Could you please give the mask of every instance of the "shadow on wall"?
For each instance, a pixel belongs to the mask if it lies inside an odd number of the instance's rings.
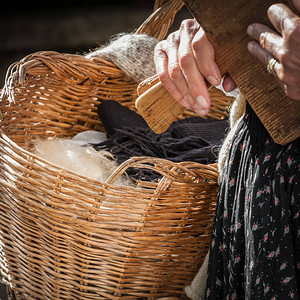
[[[51,50],[61,52],[82,54],[108,41],[111,36],[123,32],[132,32],[139,27],[142,23],[151,13],[153,9],[154,0],[100,0],[71,1],[63,0],[47,0],[41,1],[35,0],[17,1],[6,1],[1,4],[0,19],[0,34],[1,38],[0,49],[0,86],[2,89],[7,68],[12,63],[21,59],[27,55],[34,52],[44,50]],[[175,20],[172,30],[177,29],[182,19],[190,16],[189,12],[184,8],[178,15]]]

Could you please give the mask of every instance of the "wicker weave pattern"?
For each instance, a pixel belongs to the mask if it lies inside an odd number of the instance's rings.
[[[0,108],[2,114],[0,140],[0,259],[2,277],[12,288],[18,299],[154,299],[171,296],[183,297],[183,287],[191,281],[208,250],[212,220],[217,190],[217,167],[187,162],[176,164],[169,161],[148,157],[133,158],[121,165],[106,183],[99,183],[54,165],[34,155],[29,151],[37,137],[71,137],[86,129],[103,129],[96,113],[99,102],[109,99],[115,99],[134,110],[137,84],[124,77],[123,73],[111,63],[96,58],[90,60],[78,55],[62,54],[55,52],[37,52],[10,66],[2,94]],[[149,33],[161,39],[165,36],[177,10],[182,6],[182,1],[157,1],[155,11],[137,32]],[[138,188],[117,186],[114,182],[130,167],[149,168],[165,176],[158,183],[140,182]]]

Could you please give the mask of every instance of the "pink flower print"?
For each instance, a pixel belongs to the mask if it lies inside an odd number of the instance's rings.
[[[272,183],[272,188],[274,191],[275,184],[275,180],[273,180]]]
[[[222,284],[220,280],[218,278],[216,281],[216,285],[220,287],[222,286]]]
[[[294,180],[295,175],[294,175],[289,178],[289,182],[290,184],[293,183],[293,178]]]
[[[235,300],[236,298],[236,293],[233,293],[231,297],[231,300]]]
[[[226,217],[227,219],[227,210],[225,210],[223,215],[225,219]]]
[[[293,277],[285,277],[287,278],[283,279],[283,283],[286,284],[290,282],[292,278]]]
[[[254,231],[258,229],[258,224],[254,224],[252,227],[253,232]]]
[[[232,178],[229,183],[230,187],[232,187],[235,183],[235,179],[233,178]]]
[[[210,295],[211,291],[210,289],[207,289],[206,294],[207,297]]]
[[[212,248],[214,248],[215,244],[215,239],[213,239],[211,243]]]
[[[220,245],[219,247],[219,251],[222,252],[223,252],[223,245]]]
[[[289,296],[291,299],[294,299],[295,295],[295,293],[291,292],[290,291]]]
[[[295,219],[299,218],[300,212],[298,211],[294,216],[293,220],[294,219]]]
[[[274,199],[274,202],[275,206],[278,206],[279,202],[279,200],[276,196]]]
[[[258,277],[256,280],[256,285],[260,283],[261,279],[261,277]]]
[[[293,194],[291,197],[291,205],[294,205],[295,203],[295,199]]]
[[[284,235],[288,234],[290,231],[290,227],[288,226],[286,226],[284,230]]]
[[[274,251],[273,251],[269,253],[268,258],[273,258],[275,253]]]
[[[230,232],[233,232],[235,228],[235,225],[231,225],[230,230]]]
[[[270,299],[272,300],[276,300],[276,297],[275,296]]]
[[[264,294],[267,294],[270,289],[271,288],[267,285],[264,289]]]
[[[266,186],[266,191],[269,195],[271,191],[271,190],[270,186]]]
[[[235,263],[239,263],[241,259],[240,256],[239,256],[235,258]]]
[[[282,262],[282,265],[280,267],[280,271],[285,269],[287,265],[285,261],[283,264]]]
[[[277,258],[280,252],[280,248],[279,247],[276,249],[275,255]]]
[[[280,178],[280,183],[284,183],[284,177],[282,175]]]
[[[265,243],[268,239],[268,234],[267,232],[264,236],[264,241]]]
[[[258,191],[256,196],[259,197],[262,195],[262,191],[260,190]]]
[[[288,150],[291,150],[292,146],[292,144],[290,144],[288,148]]]
[[[240,229],[241,227],[241,222],[238,222],[235,227],[235,229],[236,231]]]
[[[270,160],[271,156],[272,155],[266,155],[263,162],[264,163]]]
[[[281,161],[279,161],[276,165],[276,170],[278,170],[279,169],[281,165]]]
[[[268,174],[269,168],[266,168],[265,173],[266,174]]]
[[[289,167],[290,167],[292,163],[292,159],[290,157],[287,159],[287,163]]]
[[[255,166],[257,166],[259,162],[259,159],[256,159],[255,164]]]

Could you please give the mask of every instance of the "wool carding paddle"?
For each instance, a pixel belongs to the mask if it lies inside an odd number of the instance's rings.
[[[203,27],[215,50],[216,61],[223,75],[230,74],[276,143],[284,145],[300,137],[300,101],[294,101],[287,97],[281,88],[275,76],[267,72],[266,66],[262,64],[247,51],[247,43],[252,40],[247,34],[247,26],[252,23],[263,23],[273,28],[267,17],[267,10],[276,1],[270,0],[247,0],[228,0],[224,1],[214,0],[184,0],[186,5],[192,14]],[[159,82],[152,86],[137,99],[136,104],[137,109],[154,131],[160,133],[167,129],[170,124],[184,111]],[[289,4],[287,0],[277,2]]]

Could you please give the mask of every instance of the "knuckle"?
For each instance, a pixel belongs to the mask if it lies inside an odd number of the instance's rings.
[[[154,51],[154,55],[156,56],[160,56],[164,55],[165,51],[164,53],[164,44],[165,44],[163,40],[162,42],[160,42],[155,46]]]
[[[157,74],[159,78],[159,79],[163,85],[167,83],[169,78],[168,74],[167,72],[159,71],[158,70]]]
[[[299,43],[300,27],[300,20],[298,19],[293,19],[286,22],[285,21],[284,32],[284,37],[287,42],[295,42]]]
[[[167,38],[168,43],[169,42],[173,42],[178,40],[178,36],[177,32],[172,32],[174,33],[169,34]]]
[[[278,50],[278,57],[279,61],[283,64],[281,65],[289,65],[291,57],[290,56],[290,55],[289,51],[285,48],[281,48],[283,49]]]
[[[180,66],[176,64],[175,66],[175,64],[169,67],[169,74],[172,80],[176,80],[177,79],[180,77],[181,71]]]
[[[196,51],[200,51],[202,47],[203,44],[202,44],[206,37],[205,34],[204,30],[200,30],[199,34],[198,34],[196,39],[195,37],[192,41],[191,45],[193,50]],[[211,47],[212,49],[213,51],[213,47]]]
[[[179,62],[182,68],[186,68],[190,66],[191,61],[193,60],[193,56],[192,52],[189,52],[185,54],[179,58]]]
[[[182,21],[180,27],[181,29],[185,29],[194,27],[194,26],[199,24],[193,19],[186,19]]]

